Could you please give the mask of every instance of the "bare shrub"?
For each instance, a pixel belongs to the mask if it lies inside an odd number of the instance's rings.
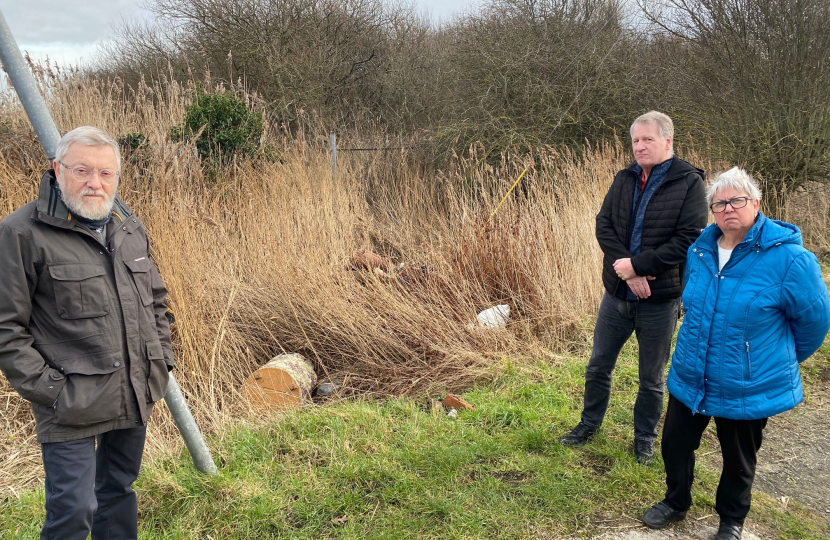
[[[498,161],[501,151],[527,153],[531,147],[565,143],[580,147],[587,141],[613,136],[614,130],[645,110],[637,84],[637,56],[643,46],[636,31],[625,27],[626,14],[619,0],[488,1],[479,9],[442,26],[433,26],[409,5],[372,0],[155,0],[149,5],[157,15],[152,25],[122,25],[118,37],[99,59],[96,71],[99,77],[120,77],[133,87],[145,77],[159,81],[171,76],[178,81],[209,79],[253,89],[266,101],[269,118],[287,132],[311,137],[329,132],[426,134],[424,145],[442,164],[480,141],[488,147],[487,157]]]
[[[418,111],[394,110],[389,95],[401,93],[394,74],[407,67],[406,59],[423,44],[427,26],[412,8],[376,0],[156,0],[148,6],[157,15],[153,24],[125,24],[118,29],[118,36],[99,59],[98,73],[125,78],[130,85],[135,85],[144,77],[163,79],[171,75],[180,81],[211,79],[229,84],[240,80],[258,91],[269,104],[270,113],[294,132],[303,129],[312,111],[324,118],[329,128],[347,126],[370,121],[380,112],[388,123],[403,115],[405,123]]]
[[[830,64],[826,61],[830,50],[830,4],[822,0],[656,0],[643,3],[653,22],[672,37],[668,42],[674,42],[672,61],[662,70],[675,95],[685,96],[682,106],[697,126],[712,135],[714,148],[722,158],[743,165],[761,178],[765,191],[765,210],[779,216],[787,196],[812,182],[830,182],[830,97]]]
[[[627,107],[625,87],[626,73],[636,67],[627,63],[634,41],[626,38],[621,3],[614,0],[547,0],[528,2],[520,0],[499,0],[485,3],[480,11],[459,20],[451,30],[454,40],[450,61],[455,79],[449,122],[439,130],[438,143],[455,148],[481,143],[496,157],[504,150],[524,152],[544,144],[568,144],[580,147],[586,139],[593,141],[613,136],[614,129],[637,116]]]

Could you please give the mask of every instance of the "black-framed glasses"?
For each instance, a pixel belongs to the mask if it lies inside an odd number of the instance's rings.
[[[116,170],[108,169],[94,169],[81,165],[71,167],[60,161],[58,163],[65,168],[71,171],[76,180],[84,182],[89,180],[96,171],[98,172],[98,176],[101,183],[107,185],[111,185],[117,180],[120,175]]]
[[[711,203],[710,208],[713,213],[720,213],[725,211],[727,204],[731,206],[736,210],[742,208],[746,206],[750,200],[754,200],[752,197],[744,196],[742,197],[735,197],[725,201],[718,201]]]

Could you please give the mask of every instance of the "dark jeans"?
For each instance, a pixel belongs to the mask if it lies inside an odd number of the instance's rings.
[[[610,397],[612,374],[620,351],[632,333],[636,333],[639,349],[639,388],[634,407],[634,427],[635,437],[653,440],[657,439],[657,424],[662,414],[666,364],[668,360],[680,304],[680,299],[658,302],[627,301],[612,296],[606,292],[601,302],[594,333],[592,353],[587,366],[582,421],[591,426],[600,427],[606,413]]]
[[[732,420],[715,417],[715,421],[723,459],[723,468],[717,490],[715,508],[721,519],[730,523],[742,524],[749,511],[751,502],[751,492],[757,461],[757,451],[761,448],[763,430],[767,423],[767,419],[751,420]],[[685,511],[692,505],[691,488],[694,479],[695,451],[699,448],[701,437],[712,417],[695,413],[670,394],[663,432],[662,451],[666,472],[667,489],[665,502],[676,510]]]
[[[137,499],[131,485],[138,476],[146,434],[146,425],[134,428],[110,431],[100,435],[72,441],[42,444],[42,454],[45,473],[46,517],[40,536],[40,540],[86,540],[91,531],[93,540],[135,540],[137,536]]]

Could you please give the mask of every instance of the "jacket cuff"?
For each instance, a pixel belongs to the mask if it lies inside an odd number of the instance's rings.
[[[630,260],[633,270],[634,268],[635,274],[638,276],[642,276],[646,274],[642,274],[640,268],[637,267],[639,266],[635,263],[635,259],[633,256]]]
[[[30,401],[46,407],[52,408],[55,404],[58,396],[66,382],[66,376],[56,369],[49,367],[42,374],[34,393],[31,397]]]

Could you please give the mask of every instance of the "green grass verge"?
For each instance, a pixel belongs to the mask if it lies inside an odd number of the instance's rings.
[[[506,361],[497,379],[464,394],[477,409],[451,420],[428,400],[393,399],[380,403],[347,402],[323,407],[306,408],[261,427],[239,426],[212,443],[212,451],[222,465],[218,477],[205,477],[195,471],[187,455],[157,460],[144,470],[135,488],[139,492],[141,539],[371,538],[376,539],[438,538],[564,538],[572,535],[589,536],[605,527],[635,525],[645,508],[662,498],[665,487],[661,460],[648,467],[637,464],[630,450],[637,375],[634,346],[627,345],[617,369],[608,417],[600,434],[583,449],[573,450],[560,446],[556,439],[578,422],[583,384],[584,358],[516,365]],[[781,538],[828,538],[830,526],[808,510],[792,503],[785,512],[775,500],[762,494],[754,499],[751,519],[761,521]],[[0,538],[36,539],[43,516],[43,493],[39,490],[0,502]],[[690,518],[712,514],[718,473],[699,466]],[[819,381],[830,356],[825,349],[820,356],[806,376]],[[707,436],[702,451],[713,443]]]

